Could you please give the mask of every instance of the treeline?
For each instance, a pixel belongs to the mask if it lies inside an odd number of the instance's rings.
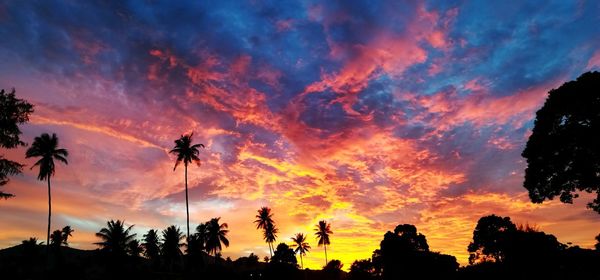
[[[293,237],[290,245],[281,242],[273,249],[272,256],[261,260],[254,254],[234,260],[220,256],[221,246],[228,245],[226,224],[215,218],[197,226],[187,243],[184,233],[177,226],[170,226],[163,230],[149,230],[139,241],[131,231],[133,226],[125,226],[124,221],[108,221],[106,226],[97,233],[99,249],[87,251],[68,248],[68,240],[75,230],[68,226],[52,232],[50,246],[45,246],[34,238],[23,241],[20,245],[0,251],[0,270],[5,279],[211,279],[324,279],[343,280],[445,279],[600,279],[600,272],[597,268],[600,258],[598,250],[586,249],[559,242],[556,237],[527,225],[516,225],[507,217],[491,215],[480,218],[473,233],[473,239],[466,249],[470,254],[468,266],[460,267],[455,257],[430,250],[426,237],[414,225],[402,224],[384,234],[379,246],[369,259],[357,260],[350,265],[349,272],[343,271],[344,265],[338,260],[331,260],[320,270],[301,269],[297,257],[304,255],[299,251],[293,249],[299,247]]]

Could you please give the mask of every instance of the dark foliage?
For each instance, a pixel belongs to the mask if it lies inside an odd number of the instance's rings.
[[[508,240],[517,230],[516,225],[511,221],[509,217],[501,217],[494,215],[491,215],[480,218],[473,233],[473,241],[469,244],[468,249],[470,253],[469,262],[471,264],[488,261],[501,261],[504,259],[509,240]]]
[[[33,105],[24,100],[16,98],[14,89],[10,92],[6,92],[3,88],[0,92],[0,148],[10,149],[26,145],[20,138],[21,132],[18,126],[29,121],[29,116],[33,111]],[[20,174],[22,169],[23,165],[17,162],[6,159],[3,155],[0,154],[0,186],[5,186],[9,181],[9,176]],[[15,196],[12,194],[0,191],[0,197],[5,199]]]
[[[417,232],[416,226],[405,224],[397,226],[394,232],[387,232],[380,244],[380,249],[376,250],[373,255],[373,259],[374,267],[378,267],[382,269],[383,279],[399,279],[405,277],[414,277],[418,276],[428,278],[440,278],[447,277],[454,274],[458,268],[458,264],[455,257],[434,252],[430,252],[425,236]]]
[[[297,267],[297,261],[294,250],[284,243],[280,243],[276,248],[276,249],[270,261],[271,263],[286,264],[295,267]]]
[[[543,106],[536,114],[535,126],[524,150],[522,156],[527,159],[524,186],[529,192],[530,199],[536,203],[559,196],[561,202],[570,203],[578,196],[577,191],[582,191],[598,194],[596,198],[587,206],[600,214],[600,144],[600,97],[600,72],[589,72],[582,75],[576,80],[564,84],[557,89],[551,90]]]

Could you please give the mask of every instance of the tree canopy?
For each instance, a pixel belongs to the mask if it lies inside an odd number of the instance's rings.
[[[25,100],[16,98],[14,88],[8,93],[3,88],[0,92],[0,148],[10,149],[26,145],[20,138],[21,132],[18,126],[29,121],[29,116],[33,111],[33,105],[29,103]],[[20,174],[22,169],[23,165],[17,162],[6,159],[1,153],[0,155],[0,186],[6,185],[9,181],[9,176],[13,175]],[[0,198],[9,198],[14,195],[0,191]]]
[[[558,196],[562,203],[572,203],[573,199],[578,197],[578,192],[583,191],[590,193],[596,193],[597,197],[587,206],[600,214],[600,132],[600,72],[589,72],[579,76],[577,80],[568,82],[556,89],[551,90],[542,108],[537,111],[533,131],[522,154],[527,161],[524,186],[529,192],[530,199],[535,203],[542,203],[546,198],[550,200]]]

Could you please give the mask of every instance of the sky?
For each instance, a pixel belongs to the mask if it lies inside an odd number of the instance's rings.
[[[531,132],[536,110],[542,106],[548,91],[591,70],[600,70],[600,1],[546,1],[232,1],[1,1],[0,9],[0,88],[15,88],[18,96],[36,105],[30,122],[22,127],[22,138],[29,143],[42,132],[57,133],[61,146],[69,150],[69,165],[58,165],[53,180],[53,230],[70,224],[75,230],[70,246],[93,250],[99,240],[93,235],[111,219],[124,219],[140,237],[150,228],[163,229],[175,223],[185,232],[184,170],[173,170],[175,157],[167,154],[180,134],[194,132],[194,141],[207,145],[200,153],[202,165],[189,167],[190,219],[193,226],[217,216],[229,224],[231,245],[222,254],[235,259],[253,252],[262,258],[270,253],[253,221],[260,206],[272,207],[279,230],[277,242],[291,243],[290,237],[299,231],[308,234],[312,248],[303,261],[307,267],[318,268],[324,264],[323,248],[317,246],[313,232],[318,220],[327,220],[332,226],[331,246],[327,248],[329,259],[340,259],[348,269],[353,260],[369,258],[387,231],[399,224],[412,223],[427,237],[431,250],[454,255],[463,266],[468,262],[467,247],[478,219],[491,213],[511,217],[516,223],[534,225],[566,242],[590,248],[600,230],[600,216],[584,207],[592,198],[585,194],[571,205],[553,201],[533,205],[522,186],[525,163],[520,154]],[[45,241],[47,212],[46,184],[36,180],[37,170],[29,170],[35,160],[23,158],[26,147],[2,152],[6,157],[27,164],[23,174],[15,177],[2,189],[17,196],[0,202],[0,248],[15,245],[33,235]]]

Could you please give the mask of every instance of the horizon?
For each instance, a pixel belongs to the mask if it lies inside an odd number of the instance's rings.
[[[69,225],[75,230],[69,246],[81,249],[97,249],[95,233],[112,218],[133,225],[138,239],[149,229],[162,229],[174,224],[185,232],[184,169],[173,170],[175,157],[169,153],[179,135],[194,132],[194,142],[206,145],[199,153],[202,165],[189,165],[190,228],[217,216],[229,225],[230,246],[221,255],[234,259],[253,253],[262,258],[270,252],[254,222],[259,207],[272,207],[279,231],[277,241],[289,244],[294,233],[305,233],[312,248],[304,258],[305,268],[318,269],[324,265],[323,251],[314,238],[315,224],[322,219],[332,224],[331,246],[327,248],[328,259],[340,259],[346,271],[354,260],[370,258],[385,233],[400,224],[413,224],[426,236],[431,250],[455,256],[461,265],[469,264],[467,248],[479,217],[491,214],[510,217],[515,223],[534,225],[564,242],[592,249],[600,226],[600,215],[584,207],[594,196],[585,193],[568,205],[556,200],[533,204],[522,184],[526,162],[521,156],[537,113],[550,91],[588,71],[600,71],[599,3],[556,1],[540,6],[533,2],[504,4],[443,2],[400,3],[393,1],[376,3],[295,2],[279,6],[266,3],[196,2],[156,3],[151,7],[136,2],[110,3],[70,3],[50,1],[38,4],[23,2],[0,3],[0,59],[0,89],[16,88],[16,95],[36,106],[28,124],[20,126],[23,140],[30,144],[41,133],[57,133],[60,146],[69,150],[69,165],[57,164],[53,185],[52,230]],[[8,158],[26,164],[22,175],[15,176],[1,189],[17,196],[0,202],[0,248],[12,247],[33,236],[45,241],[47,206],[45,183],[37,180],[37,169],[29,170],[35,161],[24,157],[27,146],[0,152]]]

